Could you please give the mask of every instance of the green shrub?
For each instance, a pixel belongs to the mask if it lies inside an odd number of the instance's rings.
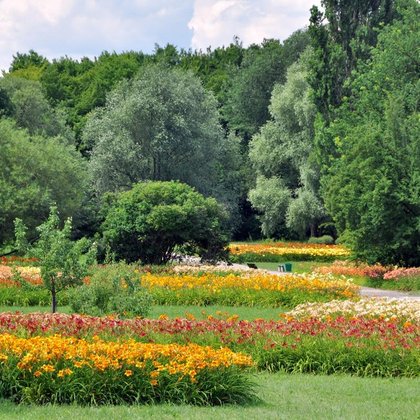
[[[123,259],[129,262],[141,261],[146,264],[164,264],[172,258],[175,247],[183,245],[203,259],[213,261],[228,258],[225,249],[227,242],[223,225],[226,220],[226,213],[214,198],[206,198],[188,185],[177,182],[143,182],[135,184],[131,190],[124,192],[113,198],[109,197],[112,202],[106,212],[106,217],[102,227],[104,237],[117,259]]]
[[[324,235],[320,237],[312,237],[308,239],[308,243],[313,244],[325,244],[329,245],[334,244],[334,239],[332,236],[328,235]]]
[[[50,304],[51,299],[49,291],[41,287],[31,289],[27,289],[19,287],[2,287],[0,290],[0,305],[5,306],[46,306]],[[63,306],[68,305],[69,300],[66,290],[57,293],[57,306]]]
[[[392,290],[405,291],[420,291],[420,276],[414,276],[412,277],[405,277],[395,280],[384,280],[380,278],[378,279],[368,279],[366,282],[366,286],[375,288],[379,288]]]
[[[141,287],[139,274],[135,266],[124,264],[126,263],[119,263],[97,268],[91,278],[89,283],[69,291],[71,304],[72,309],[76,312],[92,315],[101,315],[113,313],[127,317],[139,316],[143,317],[147,315],[150,309],[152,302],[152,298],[150,294]]]

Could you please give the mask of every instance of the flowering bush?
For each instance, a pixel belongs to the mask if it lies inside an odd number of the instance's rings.
[[[345,247],[338,245],[312,244],[304,243],[292,243],[274,242],[272,243],[248,244],[229,244],[229,250],[232,256],[232,260],[237,262],[254,261],[265,261],[280,262],[288,259],[293,260],[308,260],[331,261],[336,259],[345,258],[350,255],[350,251]]]
[[[178,275],[170,274],[157,275],[149,273],[144,274],[141,279],[141,283],[151,294],[157,304],[193,304],[198,305],[219,304],[236,306],[240,305],[274,307],[282,306],[289,307],[308,301],[326,301],[339,298],[353,298],[357,296],[359,288],[352,283],[323,276],[315,275],[285,275],[281,276],[260,271],[253,270],[253,272],[235,273],[228,273],[224,275],[217,273],[203,273]]]
[[[228,349],[214,349],[193,344],[186,345],[141,343],[131,340],[123,342],[108,342],[95,337],[93,341],[59,336],[21,338],[8,334],[1,334],[0,339],[0,394],[4,397],[12,398],[16,401],[35,403],[79,403],[83,404],[173,402],[204,404],[219,404],[225,402],[243,402],[252,398],[251,386],[237,369],[252,366],[252,360],[249,356],[234,353]]]
[[[252,357],[260,369],[276,370],[281,369],[291,372],[335,373],[339,372],[356,374],[362,376],[418,376],[420,372],[420,325],[407,317],[385,319],[385,317],[337,315],[326,316],[322,319],[310,318],[298,319],[288,314],[285,318],[278,321],[257,320],[245,321],[232,316],[227,319],[216,319],[212,317],[200,321],[193,319],[170,319],[163,317],[157,320],[143,319],[126,320],[111,318],[88,317],[77,315],[28,314],[0,314],[0,332],[12,332],[20,336],[45,335],[61,334],[71,337],[91,337],[97,335],[105,339],[124,340],[131,339],[144,342],[210,345],[214,348],[229,347],[232,351],[245,353]]]

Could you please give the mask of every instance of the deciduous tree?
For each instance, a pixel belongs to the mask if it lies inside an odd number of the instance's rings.
[[[103,227],[104,238],[110,245],[118,259],[124,259],[128,262],[140,260],[144,263],[153,264],[160,264],[165,263],[172,257],[175,246],[180,245],[188,246],[193,249],[204,259],[213,260],[224,257],[224,248],[227,244],[223,229],[223,224],[226,214],[214,198],[206,198],[187,185],[179,182],[161,182],[144,182],[135,184],[131,190],[118,194],[108,209]]]
[[[71,216],[80,206],[85,189],[86,173],[86,166],[78,152],[60,138],[51,138],[35,135],[31,136],[26,130],[17,128],[15,123],[9,120],[2,119],[0,123],[0,238],[0,244],[9,241],[13,238],[13,220],[18,217],[22,219],[28,227],[30,237],[34,238],[34,229],[48,214],[50,205],[56,203],[63,217]]]
[[[338,111],[338,116],[329,129],[339,154],[323,180],[323,192],[328,210],[334,219],[343,239],[350,245],[356,256],[371,263],[420,265],[420,174],[419,101],[420,97],[419,68],[418,56],[414,52],[419,49],[420,32],[418,22],[420,7],[416,1],[401,1],[398,10],[403,18],[382,30],[378,37],[378,45],[372,52],[372,60],[359,71],[351,85],[352,94]]]

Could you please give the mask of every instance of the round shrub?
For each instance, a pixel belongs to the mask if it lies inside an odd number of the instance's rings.
[[[116,195],[107,209],[105,221],[102,227],[104,237],[117,259],[133,262],[139,260],[147,264],[164,264],[170,260],[176,246],[183,245],[206,260],[216,260],[226,258],[227,239],[224,234],[223,229],[226,213],[214,198],[206,198],[188,185],[178,182],[159,182],[143,182],[135,184],[131,190]]]

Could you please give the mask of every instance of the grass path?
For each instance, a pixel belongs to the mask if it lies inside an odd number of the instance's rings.
[[[255,380],[259,386],[259,396],[263,401],[257,405],[242,407],[237,406],[205,407],[163,405],[153,406],[80,407],[74,406],[17,406],[10,402],[0,400],[0,419],[17,419],[21,420],[42,419],[70,419],[75,420],[90,419],[139,419],[143,418],[160,419],[180,418],[187,419],[339,419],[417,419],[420,412],[420,379],[394,379],[360,378],[345,376],[288,375],[263,373],[256,376]]]

